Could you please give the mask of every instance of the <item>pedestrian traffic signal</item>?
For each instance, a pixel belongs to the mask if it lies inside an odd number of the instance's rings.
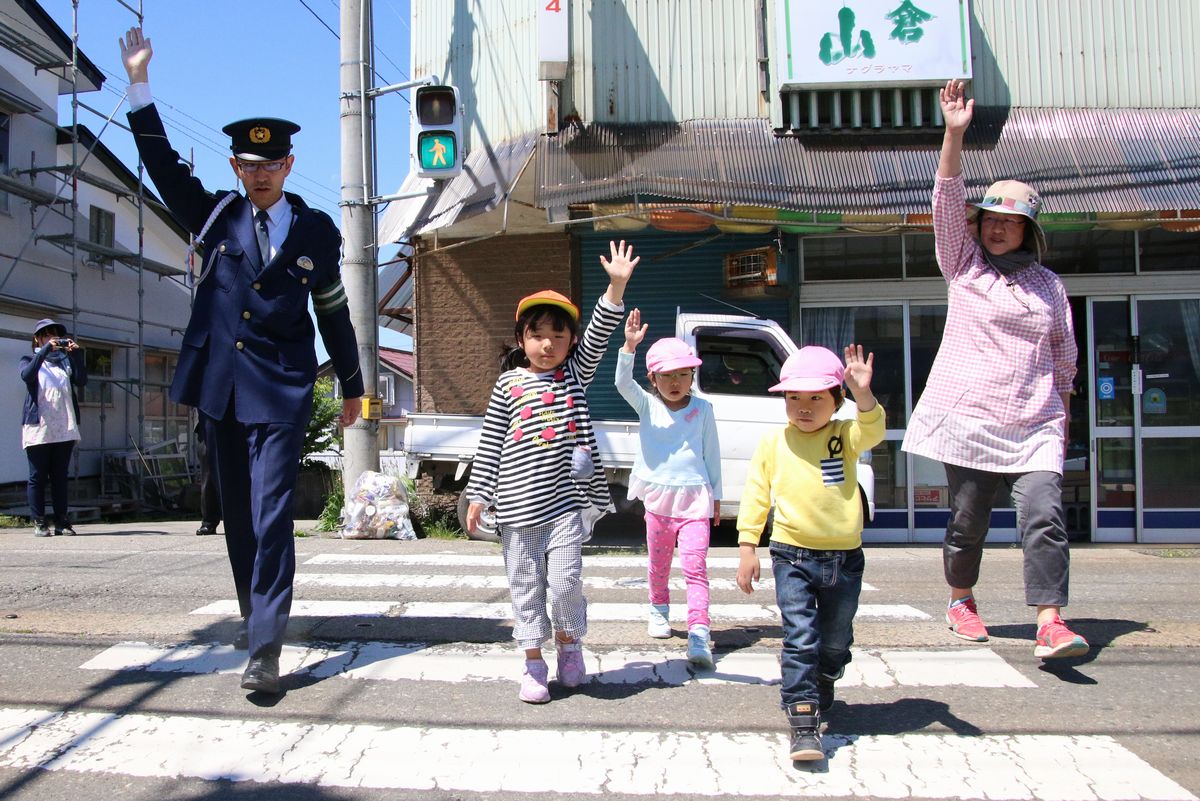
[[[457,175],[462,171],[462,111],[457,88],[449,85],[421,86],[416,89],[413,106],[416,123],[414,134],[415,148],[415,171],[419,178],[449,179]]]

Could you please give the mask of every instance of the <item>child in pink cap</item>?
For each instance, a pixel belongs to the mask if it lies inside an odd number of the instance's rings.
[[[711,526],[720,523],[721,462],[716,425],[711,404],[690,394],[694,370],[702,362],[685,342],[676,338],[660,339],[651,346],[646,357],[648,376],[653,392],[644,391],[632,378],[634,356],[647,331],[638,309],[631,310],[625,324],[625,345],[618,353],[615,386],[638,414],[640,447],[631,472],[628,497],[643,500],[647,533],[649,598],[648,635],[657,638],[670,638],[668,577],[673,553],[677,542],[687,590],[688,661],[700,668],[712,670],[714,664],[710,646],[709,587],[706,562]]]
[[[861,545],[863,518],[856,471],[858,455],[882,441],[885,433],[884,411],[871,392],[873,353],[864,358],[861,345],[845,347],[845,368],[833,352],[823,347],[807,346],[785,360],[779,382],[769,390],[783,392],[788,424],[761,439],[750,464],[738,518],[740,559],[736,583],[748,595],[761,572],[756,550],[773,503],[774,515],[769,546],[777,600],[783,626],[781,701],[791,727],[790,755],[793,760],[817,760],[824,757],[820,734],[820,715],[834,704],[834,684],[851,658],[852,624],[857,609],[865,562]],[[858,409],[856,420],[832,419],[843,400],[842,383],[847,383]]]

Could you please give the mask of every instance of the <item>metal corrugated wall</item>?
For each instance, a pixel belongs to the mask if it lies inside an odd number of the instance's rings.
[[[1042,107],[1200,107],[1200,56],[1195,45],[1200,38],[1200,2],[1190,0],[973,0],[974,94],[979,103],[987,105]]]
[[[457,86],[466,112],[465,136],[467,149],[490,146],[527,132],[542,129],[545,85],[538,81],[537,46],[537,2],[530,0],[412,0],[412,76],[415,80],[432,74]]]
[[[764,300],[729,299],[722,304],[724,256],[730,252],[775,245],[770,235],[725,235],[712,239],[713,231],[691,234],[667,234],[648,228],[641,232],[581,233],[579,237],[582,266],[582,302],[586,314],[609,283],[599,260],[600,255],[609,256],[609,239],[624,239],[632,244],[641,259],[627,288],[624,300],[626,309],[640,308],[644,322],[649,325],[646,341],[639,350],[634,375],[644,386],[645,352],[654,340],[675,335],[676,307],[685,312],[739,314],[741,309],[758,316],[775,320],[787,330],[788,326],[788,300],[784,298]],[[624,342],[623,328],[612,335],[609,347],[587,394],[593,418],[631,420],[637,417],[613,387],[616,353]],[[784,259],[780,256],[780,276],[785,274]]]
[[[572,38],[570,86],[564,113],[576,110],[584,121],[636,123],[678,121],[708,117],[765,117],[758,90],[755,0],[592,0],[586,3],[575,0],[572,4]]]

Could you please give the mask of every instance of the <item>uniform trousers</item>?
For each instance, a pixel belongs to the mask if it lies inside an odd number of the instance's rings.
[[[984,541],[988,532],[994,499],[1002,482],[1010,487],[1017,514],[1017,526],[1023,549],[1023,565],[1026,605],[1066,606],[1068,597],[1069,551],[1063,512],[1060,474],[1049,471],[1035,471],[1023,473],[995,473],[945,463],[951,513],[943,546],[944,571],[947,583],[954,588],[966,589],[974,587],[978,581]]]
[[[226,416],[220,420],[205,417],[205,439],[216,475],[225,525],[225,539],[242,617],[247,623],[250,658],[280,655],[292,603],[295,562],[293,503],[305,426],[287,423],[245,424],[236,420],[232,398]]]
[[[580,512],[571,512],[547,523],[531,527],[500,526],[501,547],[512,600],[515,623],[513,637],[523,649],[540,648],[555,630],[564,632],[573,639],[580,640],[587,632],[587,609],[581,576],[582,564],[582,544],[586,535]],[[547,593],[552,610],[547,614]]]

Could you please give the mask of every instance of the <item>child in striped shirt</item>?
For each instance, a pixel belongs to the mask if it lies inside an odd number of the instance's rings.
[[[611,502],[603,470],[595,462],[596,443],[585,394],[606,348],[608,338],[623,319],[623,291],[639,259],[633,257],[633,247],[610,242],[610,259],[599,258],[610,280],[607,290],[598,301],[582,337],[577,336],[580,311],[568,298],[550,289],[535,293],[518,302],[514,332],[515,346],[508,349],[488,405],[468,487],[468,531],[477,530],[483,509],[494,501],[515,620],[513,636],[526,655],[518,698],[529,703],[549,702],[548,667],[542,656],[542,645],[553,631],[557,654],[557,680],[565,687],[577,687],[586,676],[580,639],[587,633],[586,602],[581,586],[582,544],[588,535],[581,514],[585,508],[610,509]],[[552,611],[547,613],[547,593]]]

